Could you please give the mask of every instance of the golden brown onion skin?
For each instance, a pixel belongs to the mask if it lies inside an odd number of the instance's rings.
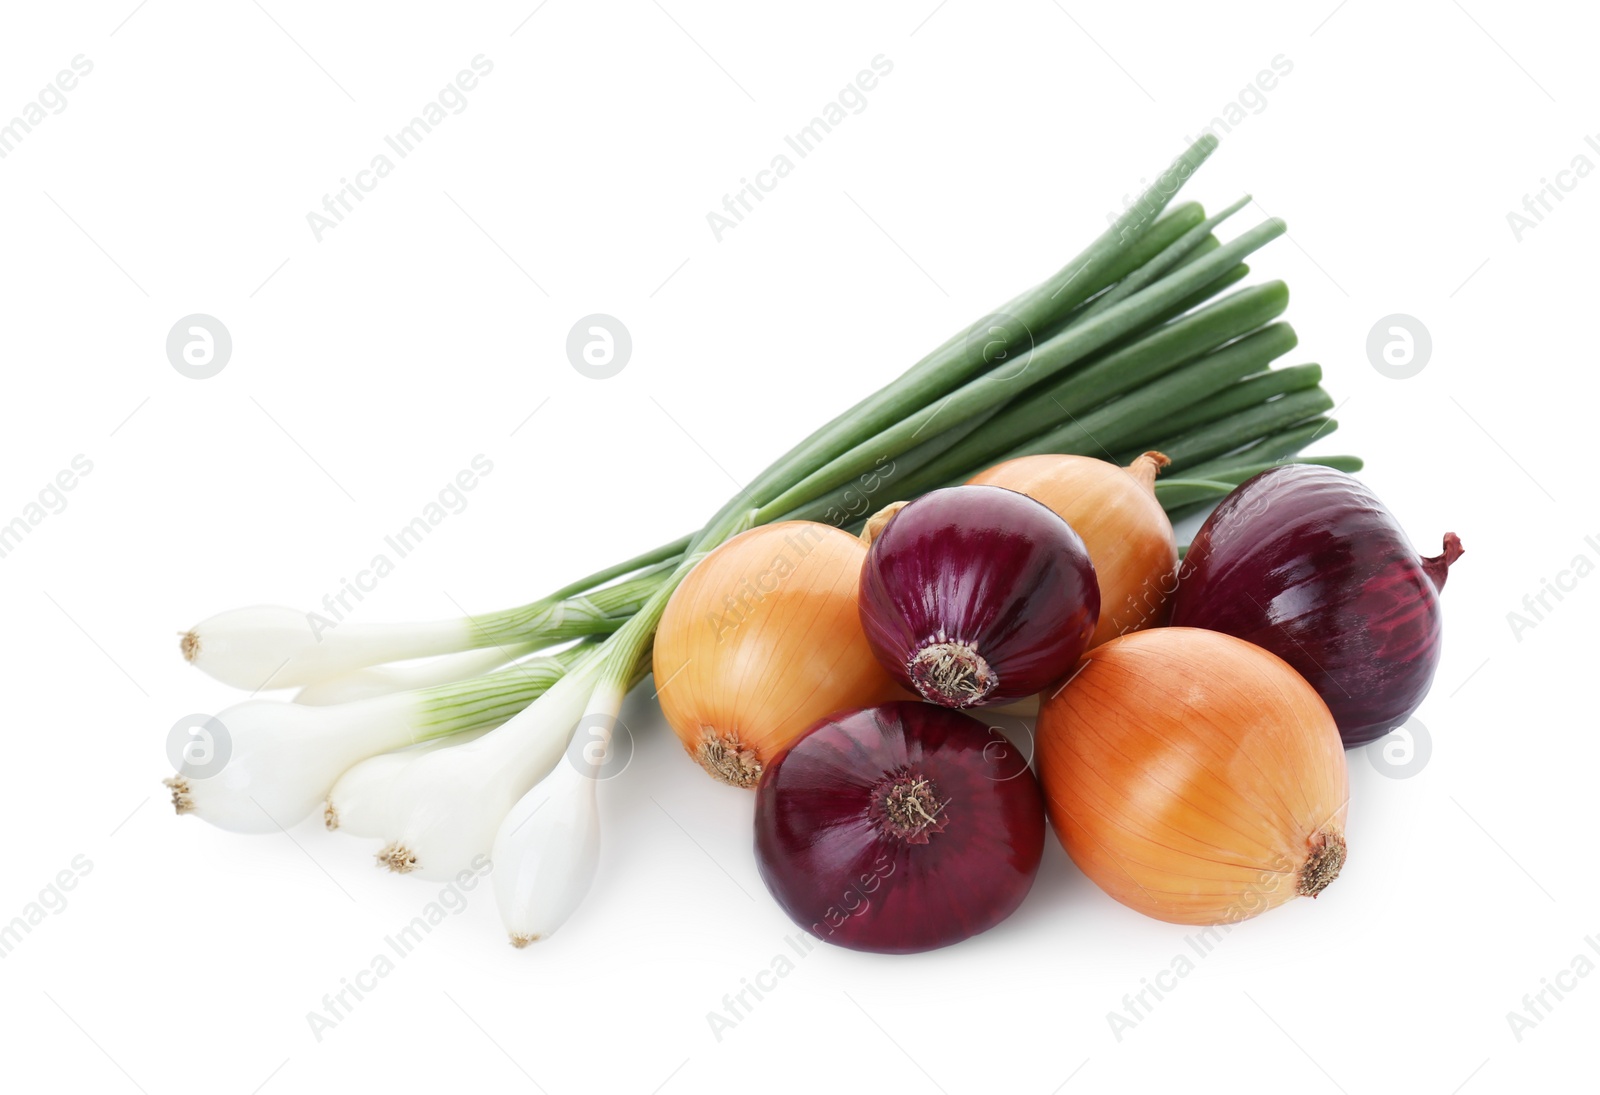
[[[1125,635],[1090,652],[1071,682],[1044,699],[1038,725],[1040,774],[1051,824],[1075,864],[1111,897],[1154,918],[1179,924],[1208,925],[1245,920],[1300,895],[1314,896],[1336,876],[1345,858],[1344,832],[1348,787],[1344,749],[1333,718],[1315,690],[1281,659],[1243,640],[1199,629],[1167,627]]]
[[[841,529],[812,522],[791,521],[750,529],[720,546],[692,570],[672,596],[663,615],[654,645],[653,670],[663,713],[688,752],[713,777],[736,786],[753,787],[767,762],[812,724],[835,712],[909,697],[877,663],[862,631],[857,604],[858,577],[868,547]]]

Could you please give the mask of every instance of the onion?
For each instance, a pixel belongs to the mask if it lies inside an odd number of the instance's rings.
[[[1046,506],[1014,491],[991,486],[961,486],[931,491],[896,511],[871,543],[860,577],[861,620],[874,654],[891,675],[933,703],[956,708],[1012,701],[1039,692],[1066,674],[1082,654],[1096,625],[1101,601],[1095,571],[1079,534]]]
[[[756,792],[755,845],[760,874],[778,903],[797,924],[822,939],[852,949],[890,953],[924,951],[958,942],[998,924],[1018,907],[1031,886],[1042,857],[1045,819],[1040,791],[1024,757],[1002,737],[966,715],[927,704],[900,702],[838,714],[817,724],[770,765]]]
[[[1095,569],[1100,597],[1100,618],[1089,643],[1090,649],[1116,636],[1164,623],[1178,561],[1174,531],[1154,491],[1155,477],[1170,461],[1160,452],[1146,452],[1126,468],[1090,457],[1071,455],[1032,455],[1006,461],[972,478],[969,482],[1008,488],[1035,498],[1063,518],[1082,539]]]
[[[1363,484],[1340,471],[1313,465],[1281,465],[1250,478],[1223,500],[1198,532],[1184,560],[1172,618],[1173,624],[1207,628],[1243,638],[1283,658],[1308,680],[1331,709],[1347,747],[1368,743],[1405,722],[1426,697],[1440,659],[1441,617],[1439,598],[1449,568],[1464,551],[1455,533],[1446,533],[1441,556],[1420,558],[1393,516]]]
[[[795,521],[754,528],[722,544],[691,571],[668,602],[655,638],[653,668],[663,714],[689,753],[711,776],[735,786],[753,787],[771,758],[817,720],[835,711],[905,697],[874,659],[862,632],[856,600],[857,581],[866,549],[855,537],[829,525]]]
[[[1052,825],[1072,859],[1086,875],[1116,900],[1158,919],[1180,924],[1217,924],[1247,919],[1300,895],[1314,897],[1336,878],[1346,858],[1344,827],[1348,789],[1345,756],[1332,717],[1313,689],[1283,661],[1250,643],[1211,631],[1168,626],[1121,637],[1091,651],[1073,680],[1043,703],[1038,728],[1040,773]]]

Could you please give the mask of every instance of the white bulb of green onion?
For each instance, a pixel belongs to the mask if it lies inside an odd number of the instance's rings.
[[[268,833],[292,826],[312,813],[344,770],[364,758],[411,744],[422,735],[425,711],[413,694],[402,693],[335,707],[312,707],[267,700],[251,700],[224,710],[215,718],[222,728],[211,744],[212,755],[201,764],[186,759],[176,776],[167,780],[178,814],[192,814],[223,829],[245,833]]]
[[[492,847],[493,881],[498,907],[512,944],[519,948],[550,936],[572,915],[589,891],[600,860],[600,824],[597,797],[599,767],[607,757],[622,698],[621,691],[603,685],[598,688],[581,723],[599,731],[573,763],[560,764],[517,802],[498,828]]]
[[[533,698],[544,693],[560,675],[550,668],[515,665],[482,678],[329,706],[310,706],[270,700],[250,700],[221,712],[204,756],[184,752],[177,775],[167,781],[178,814],[192,813],[223,828],[241,832],[272,832],[300,822],[322,804],[341,775],[362,760],[420,742],[499,724],[527,707]]]
[[[378,854],[379,863],[398,873],[415,873],[424,878],[446,879],[468,866],[476,856],[489,852],[497,828],[516,802],[560,763],[574,729],[585,710],[599,667],[596,657],[586,657],[527,708],[481,739],[429,753],[404,766],[386,782],[395,823],[390,840]]]
[[[323,617],[280,606],[255,606],[223,612],[200,622],[183,635],[180,646],[185,659],[221,682],[250,691],[298,687],[368,666],[461,651],[478,645],[469,618],[416,623],[368,624],[346,621],[333,626]]]
[[[631,578],[588,592],[470,617],[428,622],[374,624],[334,620],[325,615],[272,606],[241,608],[209,617],[182,635],[180,649],[187,660],[220,681],[250,691],[304,686],[371,666],[492,647],[512,649],[526,643],[535,648],[612,631],[662,588],[666,569],[677,565],[672,560],[646,567]]]
[[[496,832],[491,854],[494,888],[501,917],[513,945],[520,948],[551,935],[572,915],[589,891],[600,859],[600,830],[595,779],[571,765],[560,765],[518,802]]]
[[[534,651],[535,644],[526,643],[513,646],[494,646],[399,664],[373,665],[308,684],[294,696],[294,703],[318,706],[350,702],[371,697],[470,679],[495,670]]]
[[[423,755],[449,745],[466,743],[481,736],[484,731],[475,730],[368,757],[352,766],[334,783],[324,803],[324,825],[329,830],[360,838],[380,837],[392,830],[397,820],[390,792],[393,780],[402,769]]]

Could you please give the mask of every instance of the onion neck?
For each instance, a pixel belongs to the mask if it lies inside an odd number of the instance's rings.
[[[908,501],[897,501],[881,509],[872,515],[866,522],[860,535],[861,541],[870,547],[882,532],[892,518],[907,505]]]
[[[1156,478],[1160,471],[1171,464],[1171,460],[1165,455],[1157,451],[1147,451],[1133,461],[1126,470],[1142,487],[1153,495]]]
[[[972,643],[958,640],[947,640],[925,644],[907,663],[907,671],[913,684],[925,700],[950,708],[963,708],[980,703],[992,693],[999,683],[998,676]]]
[[[1316,897],[1337,878],[1346,860],[1347,846],[1341,830],[1331,826],[1317,833],[1309,842],[1309,854],[1299,870],[1297,893],[1301,896]]]
[[[1443,538],[1443,549],[1440,555],[1432,557],[1424,557],[1420,563],[1438,592],[1443,590],[1449,569],[1465,551],[1458,536],[1450,531]]]

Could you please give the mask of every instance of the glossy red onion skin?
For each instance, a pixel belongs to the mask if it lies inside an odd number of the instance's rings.
[[[914,680],[908,664],[927,644],[948,641],[970,643],[993,671],[996,681],[991,691],[972,705],[1002,703],[1036,694],[1069,673],[1085,649],[1099,618],[1100,592],[1092,563],[1080,537],[1054,511],[1021,493],[993,486],[960,486],[933,491],[916,499],[895,514],[874,540],[862,569],[859,599],[863,628],[879,662],[907,688],[949,706],[968,706],[930,694]]]
[[[1042,858],[1045,827],[1043,797],[1023,755],[996,732],[958,712],[930,704],[901,702],[840,713],[818,723],[766,768],[756,794],[755,849],[762,879],[785,912],[806,931],[838,946],[881,953],[912,953],[949,945],[991,928],[1016,910],[1030,889]],[[934,798],[945,806],[933,813],[938,822],[910,839],[887,830],[888,820],[874,810],[874,791],[896,777],[927,780]]]
[[[1419,706],[1429,690],[1440,657],[1441,619],[1439,595],[1449,566],[1461,552],[1458,538],[1448,533],[1444,555],[1423,560],[1391,514],[1363,483],[1343,473],[1315,465],[1289,464],[1260,473],[1229,494],[1201,527],[1184,559],[1173,604],[1172,624],[1220,631],[1260,645],[1290,663],[1311,683],[1332,711],[1346,747],[1364,745],[1403,723]]]

